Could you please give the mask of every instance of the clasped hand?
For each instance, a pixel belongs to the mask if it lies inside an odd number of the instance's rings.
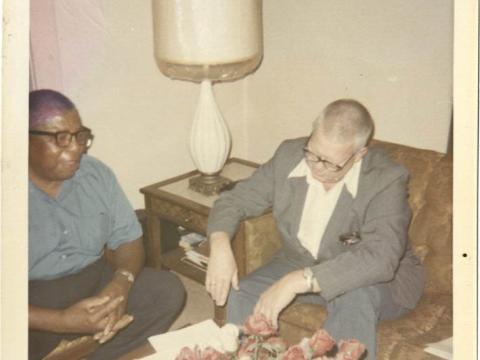
[[[90,333],[94,334],[94,339],[102,343],[111,339],[117,332],[125,327],[133,321],[133,317],[125,313],[128,296],[128,287],[121,285],[113,279],[102,291],[99,295],[84,299],[73,305],[63,311],[63,317],[67,327],[71,332],[86,333]]]

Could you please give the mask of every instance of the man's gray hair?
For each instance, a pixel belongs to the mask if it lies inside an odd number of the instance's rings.
[[[340,99],[329,104],[313,122],[313,131],[320,129],[324,135],[328,137],[333,141],[341,143],[346,143],[353,140],[356,152],[367,145],[373,133],[374,127],[373,120],[368,110],[358,101],[351,99]]]

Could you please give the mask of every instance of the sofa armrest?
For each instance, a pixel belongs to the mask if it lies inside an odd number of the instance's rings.
[[[272,214],[269,212],[258,217],[252,218],[243,223],[244,239],[244,244],[242,244],[241,248],[236,248],[236,252],[241,256],[237,256],[237,260],[244,261],[243,267],[239,265],[239,268],[245,269],[245,273],[247,274],[255,270],[269,261],[272,257],[281,247],[281,240]]]

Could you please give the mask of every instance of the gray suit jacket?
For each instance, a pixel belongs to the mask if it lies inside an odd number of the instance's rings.
[[[350,290],[380,283],[389,283],[395,302],[407,308],[413,308],[423,293],[425,277],[423,267],[413,253],[408,242],[408,229],[411,213],[407,197],[408,172],[404,168],[390,160],[382,150],[370,149],[363,159],[357,193],[354,199],[344,185],[338,201],[324,233],[318,255],[318,259],[314,259],[311,255],[301,244],[297,235],[308,187],[305,177],[287,177],[303,157],[302,148],[306,145],[307,137],[284,141],[279,147],[271,160],[260,167],[250,178],[238,183],[233,190],[223,193],[215,203],[209,217],[208,230],[209,234],[215,231],[226,231],[232,238],[241,220],[248,217],[257,216],[271,206],[283,243],[280,256],[284,256],[300,267],[311,266],[321,289],[321,294],[325,299],[330,300]],[[339,241],[339,235],[355,231],[359,233],[361,241],[352,245],[345,245]]]

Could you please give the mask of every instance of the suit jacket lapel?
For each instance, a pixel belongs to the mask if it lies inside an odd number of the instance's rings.
[[[291,194],[294,196],[288,200],[291,200],[290,206],[288,206],[289,212],[288,216],[289,228],[289,232],[292,237],[296,239],[303,212],[303,209],[308,189],[308,185],[306,181],[305,177],[294,177],[289,180],[291,188]]]
[[[336,249],[342,248],[343,244],[338,241],[339,235],[343,233],[345,228],[348,228],[348,224],[351,222],[351,218],[353,213],[352,208],[354,200],[351,194],[347,189],[345,185],[343,185],[342,191],[323,235],[318,254],[318,260],[329,258],[334,254],[337,253]]]
[[[358,208],[363,206],[362,193],[368,193],[368,188],[375,187],[377,176],[371,173],[372,166],[371,161],[373,153],[370,149],[366,156],[363,158],[356,198],[353,197],[344,184],[338,201],[323,235],[318,254],[318,261],[330,258],[335,256],[339,253],[344,250],[344,246],[339,240],[339,236],[346,232],[360,229],[360,224],[355,223],[362,219],[357,219],[359,213],[364,213]]]

